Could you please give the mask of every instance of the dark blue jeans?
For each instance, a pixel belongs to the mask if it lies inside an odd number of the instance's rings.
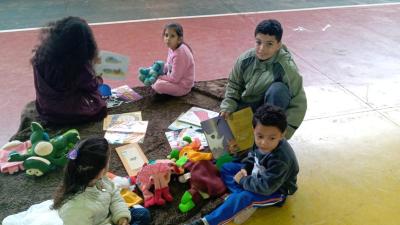
[[[275,82],[271,84],[271,85],[266,91],[264,95],[264,97],[262,101],[256,102],[251,103],[239,102],[238,107],[238,109],[242,109],[247,107],[251,107],[253,112],[254,112],[258,109],[257,108],[266,103],[272,105],[277,106],[285,110],[288,108],[290,101],[291,97],[290,96],[290,92],[288,88],[284,83],[280,82]]]
[[[146,225],[150,224],[151,221],[150,214],[149,210],[145,208],[136,208],[132,207],[131,209],[130,207],[131,219],[130,225]]]

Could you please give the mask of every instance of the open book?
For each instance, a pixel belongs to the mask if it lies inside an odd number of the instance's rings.
[[[96,75],[111,79],[121,80],[126,78],[128,71],[129,61],[129,57],[119,54],[112,52],[103,50],[99,52],[98,59],[94,67],[96,74]]]
[[[254,137],[252,124],[252,120],[253,114],[251,108],[246,108],[239,111],[232,113],[227,122],[223,117],[219,116],[209,119],[205,121],[201,122],[201,126],[205,135],[207,139],[208,145],[212,153],[214,158],[217,159],[226,153],[234,154],[240,151],[249,149],[253,146],[254,142]]]
[[[193,107],[191,108],[180,116],[179,115],[178,121],[179,121],[195,125],[196,126],[200,126],[202,121],[204,121],[217,116],[220,113],[209,110],[197,107]]]

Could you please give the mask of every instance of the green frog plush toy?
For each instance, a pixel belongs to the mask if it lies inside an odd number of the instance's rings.
[[[80,139],[78,131],[74,129],[69,130],[63,134],[50,139],[48,135],[40,124],[36,122],[32,122],[31,127],[32,135],[31,133],[30,140],[33,146],[28,150],[27,154],[21,155],[17,152],[13,152],[9,154],[9,162],[22,161],[27,174],[31,176],[40,176],[59,167],[63,167],[68,161],[67,154],[74,146],[78,141]]]

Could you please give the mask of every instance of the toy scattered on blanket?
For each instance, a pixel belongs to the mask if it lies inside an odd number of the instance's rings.
[[[188,145],[182,147],[179,151],[179,149],[172,149],[171,153],[167,157],[173,160],[176,160],[176,164],[180,167],[182,167],[188,160],[192,162],[196,162],[202,160],[212,160],[212,153],[207,153],[199,151],[201,147],[201,143],[200,139],[196,138],[192,140],[190,137],[186,136],[182,139],[189,144],[186,144]]]
[[[157,160],[153,163],[145,164],[137,174],[135,182],[137,186],[142,192],[144,199],[144,207],[148,208],[153,205],[164,205],[166,201],[170,202],[173,201],[173,198],[169,191],[169,187],[170,177],[172,173],[181,174],[183,171],[176,166],[175,162],[168,160]],[[154,194],[149,190],[154,186]]]
[[[133,177],[121,177],[109,172],[107,172],[107,177],[114,183],[116,187],[120,189],[120,193],[125,202],[128,206],[129,207],[131,207],[135,205],[143,203],[143,199],[134,192],[133,192],[136,186],[134,183],[135,178]]]
[[[12,174],[21,170],[24,170],[23,164],[24,163],[20,161],[18,162],[8,162],[10,152],[17,152],[20,154],[26,154],[28,150],[31,146],[31,142],[29,141],[22,142],[15,140],[10,142],[9,142],[0,148],[0,172],[3,173],[7,173]]]
[[[26,154],[20,154],[17,152],[11,152],[9,155],[9,162],[23,161],[23,165],[26,170],[26,174],[33,176],[41,176],[46,173],[57,168],[58,167],[62,167],[66,164],[68,160],[66,156],[69,150],[72,149],[79,139],[79,134],[77,130],[73,129],[69,130],[63,134],[50,139],[48,135],[40,124],[36,122],[32,122],[31,125],[32,135],[31,133],[30,139],[32,146]]]
[[[226,187],[221,178],[219,172],[213,162],[208,160],[202,160],[195,162],[187,162],[184,166],[185,170],[190,171],[179,177],[179,182],[185,182],[190,179],[190,189],[185,192],[182,197],[179,206],[180,211],[185,213],[189,211],[194,208],[196,203],[202,198],[206,199],[210,197],[218,197],[222,195],[226,192]]]
[[[139,69],[139,73],[138,77],[141,82],[146,86],[149,86],[155,83],[159,75],[163,74],[164,66],[164,62],[160,60],[159,60],[155,62],[154,63],[151,67],[147,68],[142,67],[140,68]]]

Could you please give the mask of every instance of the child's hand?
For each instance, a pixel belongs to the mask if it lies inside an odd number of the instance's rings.
[[[247,176],[247,171],[243,169],[241,169],[234,177],[235,183],[236,181],[239,185],[241,178],[242,180],[242,178]]]
[[[232,113],[226,112],[220,112],[220,116],[222,116],[225,120],[229,120],[228,119],[231,114]]]
[[[128,219],[124,217],[125,218],[120,218],[118,221],[118,225],[129,225],[128,220]]]

